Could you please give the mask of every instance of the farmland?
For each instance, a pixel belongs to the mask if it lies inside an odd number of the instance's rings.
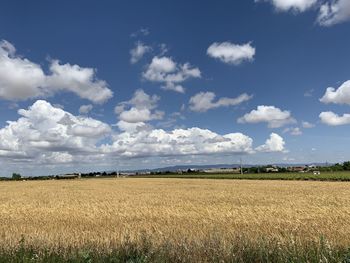
[[[350,171],[343,171],[341,172],[323,172],[319,175],[315,175],[311,172],[305,173],[258,173],[236,174],[227,174],[223,173],[219,174],[203,173],[188,173],[182,174],[172,173],[168,173],[148,175],[141,175],[135,177],[144,178],[172,178],[195,179],[230,179],[253,180],[286,180],[323,181],[350,181]]]
[[[55,181],[18,181],[0,182],[0,262],[15,262],[28,260],[28,262],[52,262],[69,258],[79,262],[165,262],[216,262],[220,261],[255,262],[287,261],[292,262],[338,262],[350,258],[350,182],[332,182],[259,180],[213,180],[141,178],[120,178],[118,179],[106,179]]]

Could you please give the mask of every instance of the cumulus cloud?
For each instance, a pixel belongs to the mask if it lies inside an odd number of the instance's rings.
[[[143,73],[143,78],[149,81],[153,82],[162,83],[162,89],[175,91],[176,92],[183,93],[186,91],[182,85],[183,82],[191,78],[201,78],[201,73],[199,69],[195,67],[192,67],[189,63],[181,64],[176,63],[172,58],[168,57],[157,57],[157,56],[152,59],[152,62],[148,65],[146,69]]]
[[[143,122],[147,122],[153,120],[159,120],[163,118],[164,113],[160,111],[156,111],[155,113],[151,113],[151,110],[147,109],[141,109],[134,107],[132,107],[132,108],[126,111],[121,112],[119,116],[120,120],[131,123]]]
[[[119,120],[116,125],[120,130],[126,132],[130,133],[134,133],[139,131],[147,129],[151,129],[153,127],[151,127],[144,122],[127,122],[123,120]]]
[[[235,106],[240,104],[251,99],[253,97],[252,96],[245,93],[242,94],[235,98],[233,98],[223,97],[214,102],[216,96],[214,92],[200,92],[190,98],[189,105],[190,110],[197,112],[205,112],[211,109],[217,108],[220,107]]]
[[[79,111],[80,114],[87,114],[93,109],[93,105],[89,104],[88,105],[84,105],[80,106]]]
[[[219,60],[225,63],[236,65],[238,65],[245,61],[250,61],[254,60],[254,57],[256,50],[250,43],[243,44],[241,45],[228,42],[224,42],[220,43],[214,42],[207,50],[207,54],[211,57]]]
[[[305,121],[302,122],[302,127],[307,129],[315,127],[315,125],[309,122]]]
[[[80,97],[91,101],[95,103],[102,103],[109,99],[113,96],[113,92],[108,88],[106,82],[95,78],[95,70],[91,68],[83,68],[77,65],[65,64],[61,64],[56,60],[51,62],[50,69],[51,75],[47,77],[47,80],[46,80],[48,88],[52,88],[56,90],[70,91],[76,94]]]
[[[316,20],[317,23],[322,26],[330,26],[350,20],[350,2],[347,0],[255,0],[255,2],[270,2],[274,6],[277,11],[293,11],[299,13],[306,11],[313,8],[318,10],[318,16]]]
[[[325,93],[323,97],[319,100],[322,102],[327,104],[331,103],[340,104],[346,104],[350,105],[350,80],[349,80],[345,82],[337,89],[336,89],[332,87],[327,88]]]
[[[286,110],[284,111],[274,106],[270,106],[260,105],[262,106],[258,106],[256,110],[252,110],[251,112],[246,114],[240,118],[238,119],[238,123],[256,123],[265,122],[267,123],[269,128],[278,128],[288,124],[291,124],[296,122],[294,118],[292,117],[291,112]]]
[[[270,138],[266,140],[265,144],[262,145],[256,148],[256,151],[263,152],[284,152],[285,150],[285,142],[283,138],[279,135],[275,133],[271,133]]]
[[[43,153],[39,155],[38,159],[38,163],[41,164],[62,164],[69,163],[73,162],[74,158],[73,155],[70,154],[66,152],[52,152],[50,153]]]
[[[186,155],[211,154],[228,153],[252,153],[252,139],[244,134],[238,133],[233,133],[221,135],[206,129],[194,128],[188,129],[177,129],[170,131],[166,131],[162,129],[142,130],[135,133],[124,132],[114,137],[114,143],[111,145],[107,145],[103,146],[104,152],[111,153],[117,153],[127,157],[169,156]]]
[[[252,153],[252,139],[240,133],[233,133],[221,135],[211,131],[199,128],[183,129],[176,129],[172,131],[167,131],[160,129],[141,129],[137,132],[131,132],[127,129],[121,133],[113,135],[111,144],[105,144],[97,147],[99,140],[112,133],[110,127],[106,124],[94,119],[73,115],[61,109],[53,107],[49,102],[39,100],[27,109],[22,109],[18,111],[21,117],[17,121],[9,122],[7,126],[0,130],[0,156],[15,159],[23,160],[27,159],[39,163],[62,163],[71,162],[79,156],[87,156],[104,155],[111,158],[116,154],[120,157],[137,157],[204,154],[229,153]],[[140,123],[127,123],[127,125],[135,125],[140,127]]]
[[[142,59],[142,58],[146,53],[151,51],[152,49],[151,47],[146,45],[140,41],[136,43],[134,48],[130,50],[130,54],[131,58],[130,59],[130,63],[133,64],[137,63],[138,61]]]
[[[324,3],[320,8],[319,14],[317,20],[320,25],[325,26],[330,26],[343,22],[350,20],[350,1],[348,0],[335,0],[337,1],[328,2]]]
[[[337,126],[350,124],[350,114],[344,114],[341,116],[333,112],[329,111],[328,112],[324,112],[320,113],[319,117],[320,117],[322,123],[323,123],[330,126]]]
[[[255,2],[269,2],[279,11],[287,11],[292,10],[298,12],[303,12],[310,8],[316,4],[318,0],[255,0]]]
[[[127,122],[122,120],[118,121],[118,127],[123,127],[120,132],[113,131],[109,125],[98,120],[82,116],[75,116],[65,110],[55,107],[45,100],[39,100],[27,109],[20,109],[17,113],[21,116],[15,121],[9,121],[6,126],[0,129],[0,159],[1,163],[18,164],[23,164],[29,163],[33,166],[38,165],[67,164],[86,164],[99,161],[112,163],[116,159],[141,158],[156,157],[163,158],[173,156],[207,155],[224,154],[254,154],[253,139],[248,136],[238,132],[225,134],[222,135],[212,131],[195,127],[186,129],[182,128],[170,130],[156,129],[144,122]],[[271,136],[264,146],[259,146],[257,150],[265,152],[282,151],[284,143],[275,136]],[[156,97],[146,96],[140,90],[137,95],[132,98],[137,101],[154,109]]]
[[[25,58],[16,55],[16,48],[10,43],[4,40],[0,42],[0,98],[8,100],[24,100],[33,98],[50,96],[59,91],[67,91],[72,92],[82,98],[87,99],[95,103],[102,103],[109,99],[113,96],[113,92],[108,87],[107,82],[96,79],[96,70],[91,68],[84,68],[77,65],[65,64],[60,64],[58,60],[52,60],[49,68],[50,74],[46,75],[40,65],[34,63]]]
[[[44,86],[46,77],[40,65],[33,63],[27,59],[16,56],[16,49],[12,44],[4,40],[0,42],[0,98],[8,100],[25,100],[25,99],[48,95],[49,91]]]
[[[136,128],[143,127],[145,126],[145,122],[148,122],[152,120],[158,120],[162,119],[164,115],[163,111],[156,110],[158,102],[160,97],[156,95],[151,96],[144,92],[144,91],[140,89],[135,92],[133,96],[129,101],[125,101],[118,104],[115,108],[115,112],[118,116],[120,120],[118,127],[123,130],[125,129],[132,130],[136,130]]]
[[[59,108],[56,108],[49,103],[43,100],[39,100],[27,109],[21,109],[17,112],[21,117],[16,121],[8,121],[7,125],[0,130],[0,156],[5,157],[17,158],[23,160],[25,159],[42,162],[44,157],[52,158],[56,160],[60,158],[66,161],[70,159],[70,155],[77,154],[75,155],[97,152],[96,143],[102,138],[111,132],[109,125],[94,119],[80,116],[75,116]]]
[[[331,103],[338,104],[345,104],[350,105],[350,80],[349,80],[345,82],[337,89],[336,89],[332,87],[327,88],[325,93],[324,96],[319,100],[322,102],[327,104]],[[319,116],[321,120],[322,123],[332,126],[336,126],[350,124],[350,114],[344,114],[341,116],[331,111],[326,111],[328,112],[321,112]]]

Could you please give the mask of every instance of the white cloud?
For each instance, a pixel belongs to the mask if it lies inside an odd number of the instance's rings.
[[[121,120],[117,122],[116,126],[122,131],[129,133],[134,133],[144,129],[148,129],[149,127],[146,123],[142,122],[128,122]]]
[[[270,138],[266,140],[265,144],[262,145],[256,148],[257,151],[262,152],[283,152],[285,151],[284,144],[285,146],[285,142],[283,138],[279,135],[275,133],[271,133]]]
[[[17,113],[21,116],[15,121],[9,121],[6,126],[0,129],[0,160],[2,164],[15,165],[21,164],[23,168],[28,163],[31,167],[58,164],[62,165],[79,164],[79,168],[92,162],[97,163],[102,162],[111,164],[117,159],[139,157],[147,158],[151,157],[168,158],[172,156],[210,155],[217,154],[250,154],[254,153],[252,138],[241,133],[230,133],[222,135],[212,131],[195,127],[184,129],[175,129],[168,131],[161,129],[156,129],[144,122],[131,123],[120,120],[117,125],[122,132],[113,132],[108,124],[88,117],[76,116],[60,108],[56,108],[46,101],[40,99],[27,109],[20,109]],[[260,152],[282,151],[284,142],[272,135],[264,147],[258,147]],[[151,108],[155,107],[154,103],[155,99],[149,96],[147,100],[141,99],[148,97],[139,90],[140,95],[136,95],[133,99],[137,100]]]
[[[96,71],[91,68],[83,68],[77,65],[66,64],[62,65],[56,60],[51,61],[50,68],[50,74],[46,75],[40,65],[34,63],[25,58],[16,55],[16,48],[10,43],[4,40],[0,42],[0,98],[8,100],[24,100],[33,98],[50,96],[59,91],[69,91],[74,93],[83,98],[90,100],[95,103],[102,103],[112,97],[113,93],[108,87],[105,81],[96,79]]]
[[[95,103],[102,103],[109,99],[113,96],[113,92],[109,89],[105,81],[99,80],[95,78],[95,70],[91,68],[83,68],[77,65],[65,64],[61,64],[56,60],[51,62],[50,69],[51,75],[47,77],[47,86],[56,90],[70,91],[76,94],[82,98],[87,99]]]
[[[325,26],[330,26],[343,22],[350,20],[350,1],[348,0],[335,0],[335,1],[324,3],[320,8],[319,14],[317,20],[320,25]]]
[[[269,128],[278,128],[288,124],[295,123],[296,121],[291,115],[290,111],[282,111],[281,109],[277,108],[274,106],[268,106],[260,105],[262,106],[258,106],[256,110],[252,110],[251,112],[246,114],[242,117],[238,119],[238,123],[256,123],[265,122],[267,123]]]
[[[223,97],[214,102],[216,96],[215,93],[211,92],[200,92],[190,98],[189,105],[190,110],[197,112],[205,112],[211,109],[222,107],[233,106],[238,105],[246,101],[251,100],[252,96],[245,93],[235,98],[234,98]]]
[[[322,102],[327,104],[331,103],[338,104],[345,104],[350,105],[350,80],[349,80],[345,82],[337,89],[331,87],[327,88],[325,93],[324,96],[319,100]],[[320,113],[319,117],[320,117],[322,123],[332,126],[336,126],[350,124],[350,114],[344,114],[341,116],[333,112],[329,111],[325,112]]]
[[[168,90],[172,90],[177,92],[184,93],[185,89],[182,85],[183,82],[190,78],[201,78],[201,73],[199,69],[195,67],[193,67],[188,63],[182,64],[178,64],[172,59],[168,57],[157,57],[156,55],[148,66],[143,74],[143,78],[149,81],[161,83],[163,89]]]
[[[43,164],[62,164],[69,163],[73,162],[74,158],[72,155],[66,152],[53,152],[49,153],[43,153],[39,155],[38,159],[38,163]]]
[[[142,59],[142,58],[146,53],[151,51],[152,49],[151,47],[146,45],[141,42],[137,42],[136,44],[135,42],[135,46],[134,48],[130,50],[131,59],[130,60],[131,64],[135,64],[136,63],[140,60]]]
[[[224,135],[220,135],[212,131],[198,128],[191,128],[189,129],[176,129],[168,132],[162,129],[142,130],[135,133],[124,132],[114,137],[114,143],[111,145],[104,145],[104,151],[110,153],[117,153],[123,156],[130,157],[170,156],[185,155],[211,154],[228,153],[252,153],[252,139],[244,134],[238,133],[232,133]]]
[[[80,106],[79,111],[80,114],[87,114],[93,109],[93,105],[89,104],[88,105],[84,105]]]
[[[0,156],[14,159],[25,160],[31,160],[34,162],[43,162],[46,156],[50,160],[59,158],[66,161],[70,159],[73,155],[77,156],[79,155],[94,154],[97,150],[96,143],[111,132],[109,125],[94,119],[80,116],[75,116],[59,108],[55,108],[49,103],[43,100],[38,100],[26,110],[21,108],[17,113],[22,116],[16,121],[8,121],[8,125],[0,130]]]
[[[277,11],[293,11],[299,13],[306,11],[313,8],[318,10],[318,16],[316,21],[319,25],[324,26],[330,26],[344,22],[350,20],[350,2],[347,0],[255,0],[255,2],[269,2],[275,7]]]
[[[349,80],[345,82],[337,89],[331,87],[327,88],[325,93],[324,96],[319,100],[322,102],[327,104],[331,103],[338,104],[345,104],[350,105],[350,80]],[[336,126],[350,124],[350,114],[344,114],[341,116],[333,112],[329,111],[325,112],[320,113],[319,117],[320,117],[322,123],[332,126]]]
[[[279,11],[287,11],[291,10],[299,12],[303,12],[310,8],[316,4],[318,0],[255,0],[255,2],[260,2],[264,1],[269,2]]]
[[[55,108],[48,102],[39,100],[26,110],[22,109],[17,112],[22,116],[16,121],[9,122],[7,126],[0,130],[0,156],[21,160],[29,160],[39,163],[61,163],[72,162],[79,157],[101,155],[105,155],[111,158],[116,154],[120,157],[137,157],[202,154],[229,153],[252,153],[252,139],[240,133],[231,133],[222,136],[214,132],[198,128],[184,129],[176,129],[170,132],[160,129],[153,129],[141,123],[130,123],[122,121],[117,125],[130,125],[121,133],[113,135],[113,144],[108,144],[98,147],[98,141],[111,133],[110,127],[106,124],[94,119],[73,115],[59,108]],[[133,132],[135,128],[139,132]]]
[[[324,112],[320,113],[319,117],[320,117],[322,123],[332,126],[337,126],[350,124],[350,114],[343,114],[343,116],[338,116],[340,115],[333,113],[335,112],[327,111],[329,112]]]
[[[251,43],[247,43],[242,45],[234,44],[235,43],[225,42],[220,43],[214,42],[207,50],[207,54],[211,57],[218,59],[223,62],[229,64],[238,65],[245,61],[250,61],[254,60],[254,56],[256,51],[254,47],[251,46]]]
[[[23,100],[40,96],[46,96],[49,92],[44,86],[46,77],[40,65],[34,63],[24,58],[16,56],[16,49],[12,44],[4,40],[0,42],[0,98],[8,100]]]
[[[302,122],[302,127],[307,129],[315,127],[315,125],[309,122],[305,121]]]
[[[346,104],[350,105],[350,80],[349,80],[345,82],[337,89],[330,87],[326,89],[326,93],[324,95],[320,100],[322,102],[327,104],[331,103],[340,104]]]
[[[159,120],[163,118],[164,114],[164,113],[160,111],[156,111],[153,113],[148,109],[139,109],[135,107],[132,107],[132,108],[126,111],[121,112],[119,116],[119,119],[126,122],[130,123],[147,122],[153,120]]]
[[[169,82],[167,83],[161,87],[163,90],[167,90],[176,92],[181,93],[185,93],[185,89],[182,85],[173,83],[171,82]]]
[[[136,107],[142,108],[153,109],[157,108],[158,105],[157,104],[160,99],[160,97],[156,95],[153,95],[151,96],[146,93],[141,89],[137,90],[136,90],[133,96],[129,102],[126,103],[132,105],[133,105]]]
[[[153,120],[158,120],[163,119],[164,112],[156,110],[158,101],[161,98],[156,95],[151,96],[146,93],[140,89],[135,92],[132,98],[128,101],[122,102],[118,104],[115,108],[115,113],[118,115],[121,122],[118,126],[121,129],[125,128],[129,130],[135,130],[136,127],[144,126],[144,123]],[[126,123],[131,123],[136,125],[129,125]],[[139,125],[136,124],[139,123]]]

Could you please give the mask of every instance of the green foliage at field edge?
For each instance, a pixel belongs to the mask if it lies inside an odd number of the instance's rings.
[[[125,242],[117,248],[106,250],[97,249],[92,246],[80,249],[73,248],[69,249],[36,249],[32,247],[27,247],[22,239],[19,246],[11,251],[0,248],[0,263],[10,263],[21,262],[26,263],[33,262],[42,263],[65,262],[77,263],[110,262],[133,262],[137,263],[160,262],[245,262],[253,263],[263,262],[304,262],[313,263],[325,262],[330,263],[334,262],[350,263],[350,249],[338,248],[332,247],[327,241],[320,237],[320,239],[305,245],[305,247],[301,247],[292,242],[283,246],[278,241],[263,239],[253,244],[246,240],[235,244],[231,244],[229,252],[222,250],[222,243],[218,240],[209,240],[201,244],[188,242],[184,239],[183,243],[177,244],[167,243],[155,246],[146,239],[145,237],[141,243],[136,243],[129,241]]]
[[[324,172],[319,175],[315,175],[311,173],[270,173],[248,174],[214,174],[202,173],[180,174],[171,174],[149,175],[145,175],[131,176],[134,178],[164,178],[203,179],[231,179],[254,180],[300,180],[323,181],[350,181],[350,172]]]

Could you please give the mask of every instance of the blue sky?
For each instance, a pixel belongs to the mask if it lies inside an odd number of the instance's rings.
[[[346,0],[323,0],[219,1],[136,1],[34,1],[3,1],[0,13],[0,163],[5,176],[15,170],[29,175],[94,170],[149,168],[176,164],[235,163],[242,157],[245,163],[259,163],[340,162],[350,159],[349,141],[350,106],[350,50],[350,3]]]

